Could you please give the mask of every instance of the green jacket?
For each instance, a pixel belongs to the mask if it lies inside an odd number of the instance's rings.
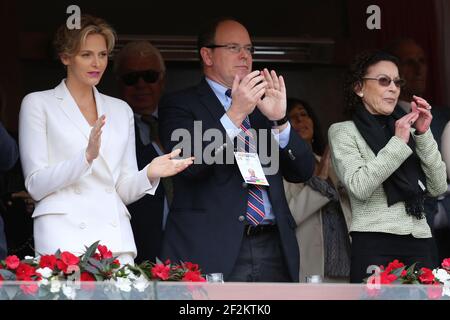
[[[352,120],[333,124],[328,131],[332,162],[337,175],[347,190],[350,200],[353,214],[351,223],[350,231],[368,232],[381,232],[402,235],[412,234],[415,238],[431,238],[431,232],[426,219],[419,220],[407,214],[404,203],[400,202],[388,207],[387,200],[382,184],[412,153],[410,147],[399,138],[394,135],[376,157],[360,133]],[[435,197],[447,191],[446,174],[446,169],[430,129],[427,132],[421,135],[413,134],[416,144],[416,152],[421,161],[422,168],[426,176],[427,193]]]

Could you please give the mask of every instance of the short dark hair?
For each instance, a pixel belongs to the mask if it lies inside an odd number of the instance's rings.
[[[351,63],[349,67],[345,78],[344,85],[345,112],[347,116],[353,115],[356,107],[362,103],[362,98],[355,94],[354,88],[358,83],[362,84],[363,78],[366,74],[369,67],[376,64],[381,61],[389,61],[395,64],[399,68],[399,59],[386,51],[378,50],[374,51],[364,51],[356,56]]]
[[[318,118],[312,107],[311,107],[309,103],[301,99],[291,97],[287,99],[287,115],[298,106],[301,105],[305,109],[309,116],[312,120],[314,128],[313,129],[313,135],[312,148],[314,153],[321,156],[325,149],[326,143],[324,137],[322,133],[321,126]]]
[[[239,23],[243,25],[243,23],[237,19],[233,17],[225,16],[221,16],[206,22],[200,29],[197,40],[197,52],[201,63],[202,59],[200,52],[201,48],[214,44],[217,27],[222,23],[226,21],[234,21]]]

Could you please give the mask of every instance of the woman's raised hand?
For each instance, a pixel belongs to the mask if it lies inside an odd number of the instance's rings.
[[[99,154],[99,150],[101,145],[101,139],[102,129],[105,124],[106,120],[106,119],[105,115],[103,115],[99,118],[98,118],[92,129],[90,133],[88,145],[86,151],[86,158],[90,165],[91,164],[93,160],[97,158]]]
[[[417,96],[413,96],[414,101],[411,102],[411,113],[415,112],[418,113],[418,117],[413,126],[416,130],[418,134],[422,134],[426,132],[429,128],[432,120],[431,110],[431,106],[429,104],[426,100],[422,98]]]
[[[418,112],[412,112],[407,114],[395,122],[395,136],[396,136],[401,139],[406,143],[408,143],[410,135],[410,129],[414,123],[415,123],[419,116]]]
[[[173,176],[180,172],[184,170],[193,163],[194,157],[190,157],[185,159],[174,159],[181,153],[181,149],[176,149],[170,153],[157,157],[152,160],[147,168],[147,175],[150,180],[153,180],[157,178]]]

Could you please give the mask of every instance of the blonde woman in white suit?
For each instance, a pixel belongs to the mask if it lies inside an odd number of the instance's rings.
[[[147,194],[154,194],[160,177],[171,176],[183,170],[192,163],[192,158],[175,160],[180,150],[156,158],[142,170],[138,172],[135,154],[135,140],[133,112],[125,102],[99,93],[95,87],[99,82],[108,63],[108,56],[114,47],[115,35],[111,27],[102,19],[90,16],[82,16],[80,29],[69,30],[64,24],[58,29],[55,39],[55,47],[60,59],[67,69],[67,77],[55,89],[28,94],[23,100],[20,113],[19,132],[20,153],[27,190],[37,203],[33,215],[36,254],[52,254],[58,249],[81,254],[87,246],[98,240],[118,256],[121,263],[132,263],[137,253],[130,224],[130,216],[125,205],[133,202]]]

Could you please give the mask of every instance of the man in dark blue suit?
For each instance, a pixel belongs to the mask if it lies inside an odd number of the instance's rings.
[[[136,155],[139,171],[156,157],[163,154],[158,134],[158,104],[165,84],[165,64],[159,51],[148,41],[129,42],[116,56],[114,68],[118,79],[121,96],[130,106],[133,110],[135,115],[135,129]],[[145,260],[154,261],[160,254],[164,226],[168,211],[169,203],[171,199],[171,187],[170,178],[163,178],[154,196],[147,195],[128,206],[131,216],[131,223],[137,249],[137,256],[134,262],[139,263]]]
[[[298,281],[299,253],[295,232],[296,224],[289,210],[284,191],[282,177],[293,182],[304,182],[312,176],[314,163],[312,153],[308,145],[291,128],[286,116],[286,92],[283,78],[266,69],[252,72],[252,55],[254,51],[247,29],[236,20],[223,18],[216,20],[205,26],[198,37],[198,49],[205,76],[198,85],[165,97],[160,104],[160,132],[163,144],[169,151],[177,144],[183,147],[183,156],[195,155],[195,164],[174,178],[174,198],[168,219],[163,244],[162,256],[173,261],[191,261],[199,264],[204,273],[223,273],[225,281],[274,282]],[[269,186],[265,187],[245,183],[233,156],[233,150],[257,152],[265,171]],[[264,146],[270,151],[270,161],[264,161]]]
[[[8,170],[12,168],[16,162],[19,156],[19,153],[17,145],[15,141],[8,133],[0,122],[0,171],[3,172]],[[1,215],[0,216],[0,260],[5,258],[7,253],[7,248],[3,222]]]

